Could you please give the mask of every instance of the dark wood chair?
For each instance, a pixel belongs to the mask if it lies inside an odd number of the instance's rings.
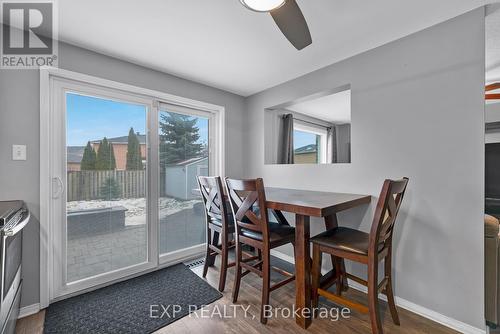
[[[281,212],[274,213],[279,222],[275,223],[269,223],[263,179],[245,180],[238,180],[226,178],[226,184],[236,226],[236,271],[233,292],[233,302],[237,301],[240,286],[241,278],[251,272],[255,273],[263,278],[262,297],[260,320],[264,325],[267,321],[264,315],[264,307],[269,304],[269,296],[270,292],[294,280],[294,275],[278,268],[270,266],[270,249],[294,242],[295,236],[295,229],[288,224]],[[253,247],[258,250],[259,258],[256,263],[247,263],[242,261],[242,248],[243,244]],[[270,273],[271,268],[288,278],[270,286]]]
[[[378,294],[382,292],[386,294],[392,319],[396,326],[400,323],[393,296],[391,263],[392,255],[392,238],[394,225],[408,182],[408,177],[397,181],[385,180],[377,205],[369,234],[361,231],[344,227],[337,227],[320,234],[310,239],[313,245],[312,292],[312,305],[315,309],[318,305],[318,297],[322,296],[335,302],[370,315],[372,330],[374,334],[383,334],[378,302]],[[335,294],[321,288],[320,284],[322,252],[333,255],[335,260],[335,276],[337,281]],[[368,307],[354,302],[342,297],[342,283],[345,277],[368,287]],[[342,258],[368,265],[368,281],[346,272],[342,265]],[[384,278],[378,284],[378,263],[384,259]]]
[[[206,216],[206,225],[207,243],[205,261],[203,271],[203,277],[206,277],[208,267],[213,265],[217,255],[221,255],[221,261],[219,281],[219,286],[218,288],[220,292],[224,291],[227,274],[227,269],[235,265],[235,263],[228,263],[228,257],[229,249],[234,248],[236,244],[230,240],[230,235],[234,233],[234,220],[227,206],[223,191],[222,182],[220,177],[204,177],[200,176],[198,179],[199,189],[201,193],[205,208]],[[219,246],[219,236],[222,239]]]

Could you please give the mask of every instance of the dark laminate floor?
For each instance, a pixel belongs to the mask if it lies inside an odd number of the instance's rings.
[[[269,320],[267,326],[259,323],[260,299],[260,280],[256,275],[250,274],[243,278],[238,303],[245,307],[249,307],[248,312],[256,318],[245,317],[242,308],[237,311],[237,317],[224,319],[218,316],[210,319],[201,318],[202,312],[198,311],[156,332],[172,334],[183,333],[250,333],[261,334],[272,333],[276,334],[311,333],[371,333],[368,315],[353,312],[349,319],[342,319],[338,321],[332,321],[328,319],[316,319],[307,331],[298,327],[293,318],[278,317]],[[457,332],[432,321],[405,310],[398,308],[401,322],[399,327],[393,324],[385,302],[381,302],[381,314],[384,320],[384,333],[430,333],[434,334],[457,333]],[[16,334],[28,334],[43,333],[44,310],[34,315],[18,320]],[[292,283],[271,293],[270,301],[273,307],[291,307],[294,300],[294,284]],[[222,311],[226,307],[231,305],[231,292],[234,269],[230,268],[228,275],[228,279],[223,298],[206,307],[208,313],[212,313],[218,310]],[[218,277],[218,266],[209,270],[207,280],[212,286],[217,287]],[[345,295],[359,301],[365,301],[365,295],[351,288]],[[197,267],[192,270],[201,276],[202,267]]]

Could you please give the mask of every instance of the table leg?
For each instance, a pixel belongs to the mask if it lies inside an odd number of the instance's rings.
[[[311,323],[311,280],[310,249],[309,245],[310,231],[310,217],[296,214],[295,259],[296,291],[296,309],[297,307],[296,323],[304,329],[308,327]]]
[[[336,227],[338,227],[338,222],[336,214],[331,214],[333,215],[325,216],[324,221],[325,219],[325,226],[327,230],[332,229]],[[344,275],[342,282],[342,289],[343,291],[347,291],[348,287],[347,277]],[[332,254],[331,256],[332,270],[335,268],[335,258]],[[341,267],[343,272],[345,273],[345,263],[343,259],[341,261]]]

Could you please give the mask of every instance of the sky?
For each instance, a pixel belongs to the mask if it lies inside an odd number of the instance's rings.
[[[67,146],[85,146],[88,141],[100,140],[104,137],[110,138],[114,137],[127,136],[131,127],[137,132],[145,135],[146,129],[146,106],[104,99],[71,93],[66,94],[67,114]],[[208,119],[198,118],[197,123],[199,130],[200,138],[199,142],[206,142],[208,138]]]

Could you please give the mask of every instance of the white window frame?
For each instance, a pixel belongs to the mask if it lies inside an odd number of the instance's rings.
[[[50,136],[54,126],[53,111],[57,103],[52,96],[54,79],[71,81],[94,86],[99,86],[105,89],[117,90],[140,97],[151,102],[152,108],[150,114],[153,122],[158,122],[158,110],[160,103],[184,107],[210,113],[216,126],[213,133],[214,143],[210,142],[213,156],[212,160],[214,164],[209,173],[216,175],[225,176],[225,107],[157,91],[66,70],[44,66],[40,68],[40,309],[48,306],[50,301],[51,281],[50,269],[54,261],[52,253],[53,245],[53,233],[54,229],[51,225],[51,217],[56,213],[51,205],[53,189],[52,179],[51,144]],[[190,257],[201,255],[206,245],[202,245],[191,247],[182,253],[172,255],[169,260],[151,270],[155,270],[160,267],[178,263]],[[158,146],[153,144],[150,148],[153,152],[158,152]],[[158,211],[156,202],[150,209]],[[155,137],[159,134],[150,134],[150,138]],[[157,158],[151,160],[158,162]],[[155,180],[159,180],[158,174]]]
[[[318,163],[324,164],[327,163],[327,131],[325,127],[319,126],[315,126],[307,122],[307,123],[300,120],[294,119],[294,130],[305,132],[320,136],[320,160]]]

